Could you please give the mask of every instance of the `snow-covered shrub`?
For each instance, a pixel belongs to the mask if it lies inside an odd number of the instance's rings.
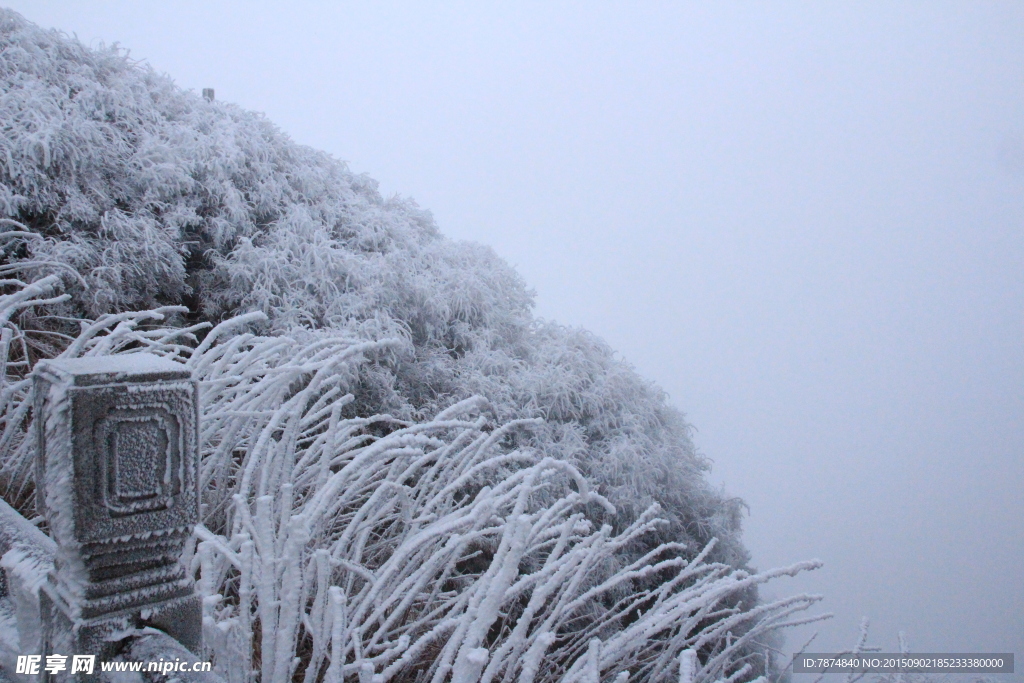
[[[449,241],[440,235],[430,215],[405,198],[381,198],[372,179],[354,174],[331,156],[296,144],[260,115],[226,103],[206,101],[113,48],[92,50],[57,32],[41,30],[11,11],[0,12],[0,211],[36,236],[7,246],[2,263],[50,262],[71,297],[51,312],[73,319],[183,304],[189,311],[171,316],[174,325],[219,320],[258,309],[267,315],[262,332],[281,332],[299,325],[312,329],[342,329],[364,341],[394,336],[409,343],[360,367],[345,418],[386,412],[405,420],[423,421],[455,402],[480,394],[487,397],[497,423],[543,416],[545,424],[522,436],[522,444],[569,460],[616,506],[617,514],[607,519],[621,533],[653,502],[658,502],[668,522],[655,536],[697,548],[718,537],[713,559],[743,567],[748,558],[739,540],[739,503],[710,487],[703,476],[708,464],[695,452],[686,423],[660,392],[590,334],[532,318],[532,295],[515,271],[485,247]],[[51,318],[45,329],[72,337],[78,331]],[[646,548],[641,543],[623,556],[627,564]]]
[[[774,629],[802,620],[793,616],[817,600],[803,595],[740,609],[736,597],[774,577],[816,567],[814,561],[758,574],[708,560],[714,541],[689,560],[676,542],[653,542],[650,550],[623,567],[622,551],[666,524],[653,504],[622,531],[592,523],[588,505],[615,511],[567,459],[516,446],[516,435],[544,427],[537,419],[495,424],[484,397],[460,401],[426,421],[409,422],[384,414],[355,418],[343,416],[354,397],[347,389],[359,383],[359,367],[401,350],[402,339],[363,341],[353,334],[298,328],[272,336],[259,336],[245,329],[264,317],[258,312],[221,322],[198,343],[191,330],[151,324],[181,310],[164,309],[82,320],[78,337],[64,340],[62,357],[150,351],[184,362],[200,381],[203,522],[185,560],[197,574],[204,601],[204,632],[218,671],[231,681],[493,681],[677,680],[681,653],[688,651],[694,681],[741,680],[766,669],[772,652],[762,642]],[[14,500],[24,491],[31,446],[26,433],[31,334],[17,326],[17,312],[60,305],[55,275],[30,283],[8,278],[0,300],[3,438],[10,446],[0,458],[4,498]]]

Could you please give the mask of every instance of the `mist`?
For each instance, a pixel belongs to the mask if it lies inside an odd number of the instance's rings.
[[[298,141],[329,152],[433,212],[442,233],[491,246],[535,288],[538,315],[594,331],[667,392],[693,425],[698,448],[715,462],[711,478],[749,506],[744,538],[759,569],[819,557],[825,568],[773,586],[775,591],[822,593],[833,620],[791,632],[786,644],[795,648],[817,631],[816,652],[852,647],[862,615],[872,619],[870,643],[892,652],[903,630],[915,652],[1024,652],[1024,143],[1024,6],[1012,2],[972,3],[686,4],[523,4],[498,8],[447,2],[445,7],[254,2],[82,3],[18,0],[7,4],[33,22],[74,34],[88,46],[117,42],[188,89],[214,88],[217,98],[260,111]]]

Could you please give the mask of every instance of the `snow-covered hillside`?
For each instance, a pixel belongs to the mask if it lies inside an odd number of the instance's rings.
[[[400,351],[365,369],[350,415],[388,412],[403,418],[431,415],[456,401],[478,393],[490,399],[499,420],[540,416],[549,422],[535,444],[550,454],[573,459],[626,516],[619,523],[626,524],[653,499],[662,503],[674,522],[670,536],[702,545],[713,536],[720,538],[719,558],[741,565],[746,558],[737,538],[739,504],[708,487],[702,475],[708,464],[694,451],[686,423],[658,388],[641,378],[593,334],[533,319],[531,293],[513,269],[487,248],[441,237],[429,213],[408,199],[382,199],[373,180],[353,173],[329,155],[296,144],[263,117],[229,104],[208,102],[112,49],[95,52],[55,32],[41,30],[10,11],[0,15],[0,161],[0,209],[41,237],[7,244],[4,262],[43,261],[62,278],[73,299],[60,313],[74,317],[181,303],[190,307],[189,321],[213,320],[254,309],[267,313],[271,331],[300,326],[341,329],[364,340],[398,336],[406,341]]]
[[[587,680],[614,667],[664,678],[683,647],[697,647],[708,677],[751,675],[763,669],[765,649],[750,638],[814,601],[804,596],[758,608],[756,587],[772,574],[749,575],[739,533],[740,503],[709,486],[682,414],[593,334],[533,318],[531,293],[516,272],[486,247],[444,239],[429,214],[407,199],[381,197],[374,182],[326,154],[296,144],[259,114],[199,97],[113,49],[95,51],[6,11],[0,13],[0,243],[3,253],[4,379],[0,495],[29,513],[31,484],[27,371],[38,358],[151,349],[191,364],[203,388],[203,481],[207,515],[193,562],[207,596],[208,641],[225,663],[233,655],[251,664],[253,646],[261,652],[264,680],[290,680],[299,665],[309,681],[364,669],[393,676],[428,661],[435,679],[537,676],[546,680]]]

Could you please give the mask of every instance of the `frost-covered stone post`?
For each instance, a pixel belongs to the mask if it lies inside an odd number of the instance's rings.
[[[201,604],[180,557],[199,517],[197,384],[184,366],[148,353],[39,362],[35,376],[35,401],[38,447],[37,474],[37,505],[47,521],[57,546],[54,568],[40,592],[45,653],[113,655],[122,632],[149,625],[167,633],[196,653],[201,646]]]

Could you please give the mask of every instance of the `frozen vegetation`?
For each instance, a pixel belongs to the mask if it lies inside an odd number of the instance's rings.
[[[814,562],[768,572],[753,571],[740,541],[740,503],[709,486],[684,418],[594,335],[533,318],[531,293],[513,270],[485,247],[447,240],[412,200],[381,198],[373,181],[325,154],[297,145],[260,115],[200,98],[114,49],[95,50],[0,11],[0,210],[0,325],[0,495],[28,517],[34,516],[29,372],[38,359],[150,351],[187,364],[200,379],[203,521],[187,556],[204,597],[204,631],[218,670],[231,681],[567,681],[679,680],[681,667],[696,681],[739,681],[777,672],[777,628],[798,621],[814,596],[759,601],[757,587],[772,577],[814,567]]]

